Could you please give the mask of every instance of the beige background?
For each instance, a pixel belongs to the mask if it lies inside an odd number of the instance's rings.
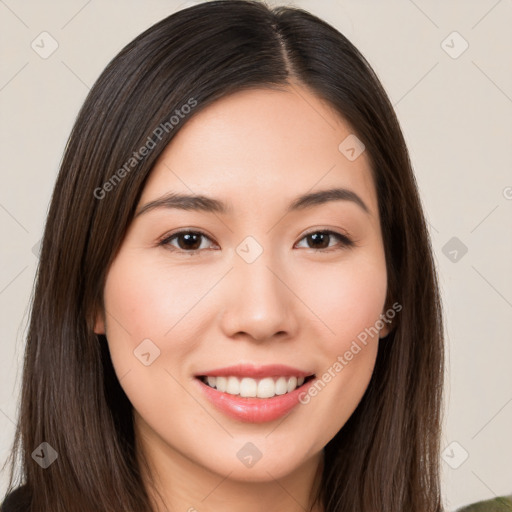
[[[332,23],[362,51],[379,75],[396,109],[409,147],[430,227],[442,288],[446,318],[447,350],[446,407],[443,441],[443,470],[444,500],[448,511],[476,500],[512,493],[512,344],[510,322],[512,315],[512,120],[512,0],[497,0],[433,2],[424,0],[368,1],[307,0],[293,2]],[[0,32],[2,55],[0,65],[1,157],[0,221],[1,253],[0,286],[1,341],[0,374],[0,463],[4,462],[14,433],[28,308],[37,262],[37,249],[63,148],[76,115],[88,91],[109,60],[141,31],[181,7],[198,2],[86,0],[58,1],[0,0]],[[54,53],[44,59],[30,47],[32,42],[51,50],[50,35],[38,36],[46,30],[59,45]],[[5,490],[6,474],[0,475],[0,495]]]

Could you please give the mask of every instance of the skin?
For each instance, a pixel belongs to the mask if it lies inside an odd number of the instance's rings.
[[[239,92],[219,100],[190,119],[161,155],[144,188],[138,208],[168,192],[199,193],[229,202],[233,212],[223,214],[160,208],[136,216],[107,275],[104,291],[105,310],[98,313],[94,331],[106,334],[113,364],[123,389],[133,405],[138,455],[148,459],[161,499],[151,491],[159,510],[201,511],[302,512],[308,504],[323,463],[323,449],[350,417],[366,390],[374,367],[380,336],[370,337],[367,345],[307,405],[299,404],[284,418],[256,425],[227,417],[204,397],[193,377],[197,372],[242,362],[260,364],[282,363],[321,375],[348,349],[358,334],[375,323],[385,311],[387,273],[375,189],[366,152],[351,162],[337,148],[353,130],[342,118],[306,88],[295,83],[283,91],[260,89]],[[284,215],[284,209],[296,196],[334,186],[345,187],[357,193],[369,208],[369,214],[352,201],[334,201]],[[157,241],[177,230],[194,229],[205,232],[194,255],[186,254],[187,246],[179,237],[162,247]],[[323,245],[315,245],[304,235],[324,229],[349,234],[358,246],[344,248],[334,236]],[[147,367],[134,357],[133,350],[147,337],[160,349],[160,356]],[[236,247],[249,235],[261,245],[263,253],[250,265],[236,253]],[[249,441],[262,453],[262,458],[249,469],[235,455]],[[331,252],[315,252],[314,247],[328,247]],[[387,324],[379,333],[382,338],[389,332]]]

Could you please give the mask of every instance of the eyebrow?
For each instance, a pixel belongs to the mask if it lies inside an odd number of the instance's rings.
[[[232,212],[232,208],[227,204],[220,200],[203,195],[195,195],[171,192],[161,197],[151,201],[142,206],[134,216],[137,217],[149,211],[159,208],[163,208],[187,210],[207,212],[212,213],[227,214]],[[351,190],[343,188],[330,188],[332,189],[323,190],[302,195],[294,199],[287,207],[286,214],[294,211],[308,209],[323,204],[334,201],[347,201],[355,203],[366,213],[371,215],[370,210],[361,197]]]

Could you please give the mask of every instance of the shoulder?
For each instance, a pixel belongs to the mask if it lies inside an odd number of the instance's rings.
[[[508,496],[499,497],[494,499],[482,501],[469,505],[458,510],[457,512],[512,512],[512,495]]]
[[[3,502],[0,505],[0,512],[26,512],[30,510],[30,496],[28,488],[26,485],[22,485],[11,492],[5,497]]]

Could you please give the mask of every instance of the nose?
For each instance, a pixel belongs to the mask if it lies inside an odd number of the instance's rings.
[[[260,342],[278,337],[284,339],[296,336],[298,327],[298,315],[305,312],[297,311],[300,302],[293,293],[293,283],[288,282],[293,278],[283,268],[264,251],[256,261],[249,263],[236,255],[233,269],[224,284],[220,321],[223,334],[231,338],[240,338],[245,336],[255,341]]]

